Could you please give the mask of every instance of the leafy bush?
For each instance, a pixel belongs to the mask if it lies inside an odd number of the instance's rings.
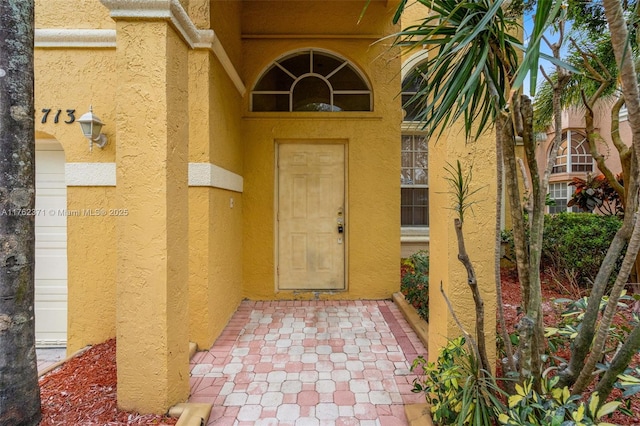
[[[429,404],[434,423],[442,425],[487,425],[498,424],[514,426],[614,426],[601,419],[618,410],[626,412],[620,401],[601,403],[598,393],[594,392],[586,402],[582,401],[582,395],[572,395],[568,387],[560,388],[556,386],[560,378],[543,376],[540,384],[543,392],[537,392],[533,385],[533,378],[526,379],[522,385],[516,384],[514,394],[508,396],[497,386],[496,380],[490,373],[479,369],[477,360],[473,353],[466,349],[464,336],[449,341],[446,347],[440,349],[437,363],[428,362],[421,356],[414,360],[411,371],[417,374],[412,391],[418,393],[424,393]],[[618,386],[631,395],[640,389],[640,381],[632,371],[627,371],[625,375],[621,375]],[[502,396],[507,398],[507,407],[501,400]]]
[[[590,281],[594,279],[605,256],[611,241],[621,225],[621,220],[614,216],[604,216],[586,213],[561,213],[545,217],[542,259],[543,265],[551,270],[555,275],[570,279],[582,287],[587,287]],[[615,278],[616,269],[611,278]]]
[[[528,378],[522,386],[516,384],[516,394],[509,396],[508,402],[508,411],[499,415],[499,420],[502,425],[525,426],[542,426],[553,425],[562,426],[585,425],[613,426],[613,424],[599,421],[603,417],[610,414],[618,409],[621,403],[617,400],[601,405],[597,391],[592,395],[587,404],[580,401],[581,395],[572,395],[567,387],[562,389],[555,387],[558,381],[558,377],[553,378],[543,378],[541,382],[542,388],[542,394],[537,393],[532,385],[533,380]]]
[[[623,216],[624,212],[619,194],[611,187],[607,178],[603,174],[595,176],[588,174],[586,179],[574,177],[569,185],[575,187],[575,191],[571,200],[566,204],[569,207],[576,205],[583,211],[588,212],[594,212],[595,209],[599,214]],[[616,178],[621,185],[623,185],[622,176],[620,173]]]
[[[418,378],[414,379],[412,391],[416,393],[424,392],[430,407],[433,420],[436,424],[445,425],[459,424],[487,425],[494,424],[498,414],[505,412],[505,406],[496,395],[504,394],[499,388],[490,372],[480,370],[475,356],[465,348],[465,340],[462,336],[449,341],[446,347],[440,349],[437,363],[428,362],[421,356],[414,360],[411,370],[417,374]]]
[[[429,288],[428,290],[429,280],[429,259],[428,252],[422,250],[415,253],[403,261],[402,267],[403,273],[401,280],[401,291],[409,303],[415,308],[420,316],[426,321],[428,321],[429,310],[428,306]]]
[[[573,300],[564,298],[553,300],[554,304],[561,307],[564,306],[560,321],[552,326],[545,327],[545,336],[548,340],[549,350],[555,352],[562,347],[568,347],[577,336],[586,312],[588,301],[588,297],[583,297],[577,300]],[[618,303],[619,310],[615,314],[620,320],[614,321],[609,330],[609,335],[616,347],[624,343],[632,329],[637,323],[636,314],[633,315],[633,319],[630,323],[623,313],[638,296],[634,295],[630,296],[626,294],[626,290],[623,290]],[[603,314],[610,297],[604,295],[599,303],[599,310],[601,315]],[[565,359],[561,362],[567,362]]]
[[[622,374],[618,376],[619,381],[615,383],[615,387],[623,391],[622,398],[625,398],[628,402],[630,397],[640,392],[640,366],[636,366],[634,367],[630,367]]]

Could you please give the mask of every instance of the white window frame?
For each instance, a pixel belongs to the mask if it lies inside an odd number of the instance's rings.
[[[285,73],[291,77],[293,81],[288,90],[278,91],[266,91],[252,90],[250,100],[250,111],[255,112],[318,112],[316,111],[297,111],[293,109],[294,101],[294,91],[297,84],[305,78],[317,78],[325,82],[329,89],[330,95],[328,112],[368,112],[373,111],[373,99],[371,86],[357,66],[346,59],[334,53],[319,49],[306,49],[287,53],[274,61],[261,72],[254,87],[257,87],[269,71],[274,67],[278,67]],[[347,66],[350,66],[367,88],[367,90],[336,90],[330,82],[330,78]],[[289,103],[288,111],[281,110],[265,111],[254,111],[254,95],[287,95]],[[334,95],[369,95],[369,110],[355,110],[343,111],[335,106],[334,101]],[[304,55],[309,53],[309,72],[302,74],[298,76],[294,74],[280,63],[285,60],[298,55]],[[330,57],[343,62],[331,72],[325,76],[321,74],[314,72],[313,66],[315,53]]]
[[[558,155],[552,170],[552,175],[569,174],[581,174],[592,173],[595,169],[595,162],[588,147],[588,142],[583,133],[569,129],[568,129],[563,132],[562,142],[559,148]],[[575,163],[574,156],[587,156],[591,159],[590,163],[576,162]],[[573,166],[590,166],[592,170],[578,171],[573,171]],[[577,146],[573,145],[575,135],[578,135],[581,139]],[[556,171],[556,167],[564,167],[567,169],[564,171]],[[565,164],[559,164],[560,159],[566,159]],[[563,154],[563,147],[566,147]]]
[[[571,200],[575,191],[575,187],[568,184],[571,182],[564,181],[559,182],[550,182],[548,190],[549,198],[555,200],[566,200],[565,206]],[[579,210],[576,206],[571,207],[567,207],[560,211],[553,211],[559,206],[547,206],[547,213],[551,214],[555,214],[563,212],[579,212]],[[559,198],[555,195],[560,191]]]
[[[415,243],[429,243],[430,225],[401,225],[401,240],[404,244],[406,242]],[[420,52],[412,56],[402,69],[402,89],[405,89],[406,79],[415,72],[419,72],[424,75],[418,68],[419,64],[424,60],[424,55]],[[421,130],[421,123],[418,121],[403,121],[401,129],[401,136],[410,135],[425,135],[425,132]],[[401,184],[401,189],[409,187],[416,188],[429,188],[428,179],[428,165],[429,161],[427,159],[427,184],[420,184],[416,185],[410,184]],[[401,90],[401,96],[415,96],[417,92]],[[426,208],[430,210],[430,198]],[[430,155],[427,149],[427,157]],[[402,136],[400,142],[402,145]],[[404,105],[401,106],[404,110]]]
[[[417,189],[419,188],[428,190],[429,186],[428,177],[428,159],[427,161],[427,166],[424,170],[427,175],[427,183],[402,183],[402,171],[407,168],[401,165],[401,188],[408,188]],[[420,233],[424,233],[424,230],[429,230],[429,225],[405,225],[401,223],[402,234],[412,234],[416,230]],[[418,137],[425,137],[424,132],[406,129],[401,132],[401,145],[403,139],[405,136]],[[416,150],[413,141],[411,153],[420,152]],[[416,169],[415,160],[411,169]],[[401,148],[401,154],[406,152]],[[426,207],[429,209],[429,202]],[[428,148],[426,153],[428,158]]]

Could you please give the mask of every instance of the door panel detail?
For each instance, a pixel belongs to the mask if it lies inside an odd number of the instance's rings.
[[[340,234],[336,226],[337,212],[344,212],[345,186],[345,162],[344,145],[334,144],[280,144],[278,151],[278,198],[277,203],[278,215],[278,242],[278,289],[283,290],[337,290],[345,288],[345,253],[344,234]]]

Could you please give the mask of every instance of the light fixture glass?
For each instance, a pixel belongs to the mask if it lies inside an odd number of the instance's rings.
[[[85,137],[89,139],[90,147],[90,151],[92,151],[93,144],[95,144],[102,149],[106,145],[107,141],[106,135],[102,134],[101,130],[104,124],[98,117],[93,114],[92,107],[90,105],[90,110],[81,116],[77,121],[80,123],[82,131]]]

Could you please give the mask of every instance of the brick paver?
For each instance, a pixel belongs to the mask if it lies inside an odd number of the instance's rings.
[[[411,362],[418,354],[426,355],[425,348],[391,301],[286,301],[258,302],[244,301],[210,351],[196,353],[191,362],[191,402],[206,402],[214,404],[208,425],[280,425],[284,426],[343,425],[407,425],[403,407],[405,403],[423,402],[423,395],[411,393],[414,376],[409,371]]]

